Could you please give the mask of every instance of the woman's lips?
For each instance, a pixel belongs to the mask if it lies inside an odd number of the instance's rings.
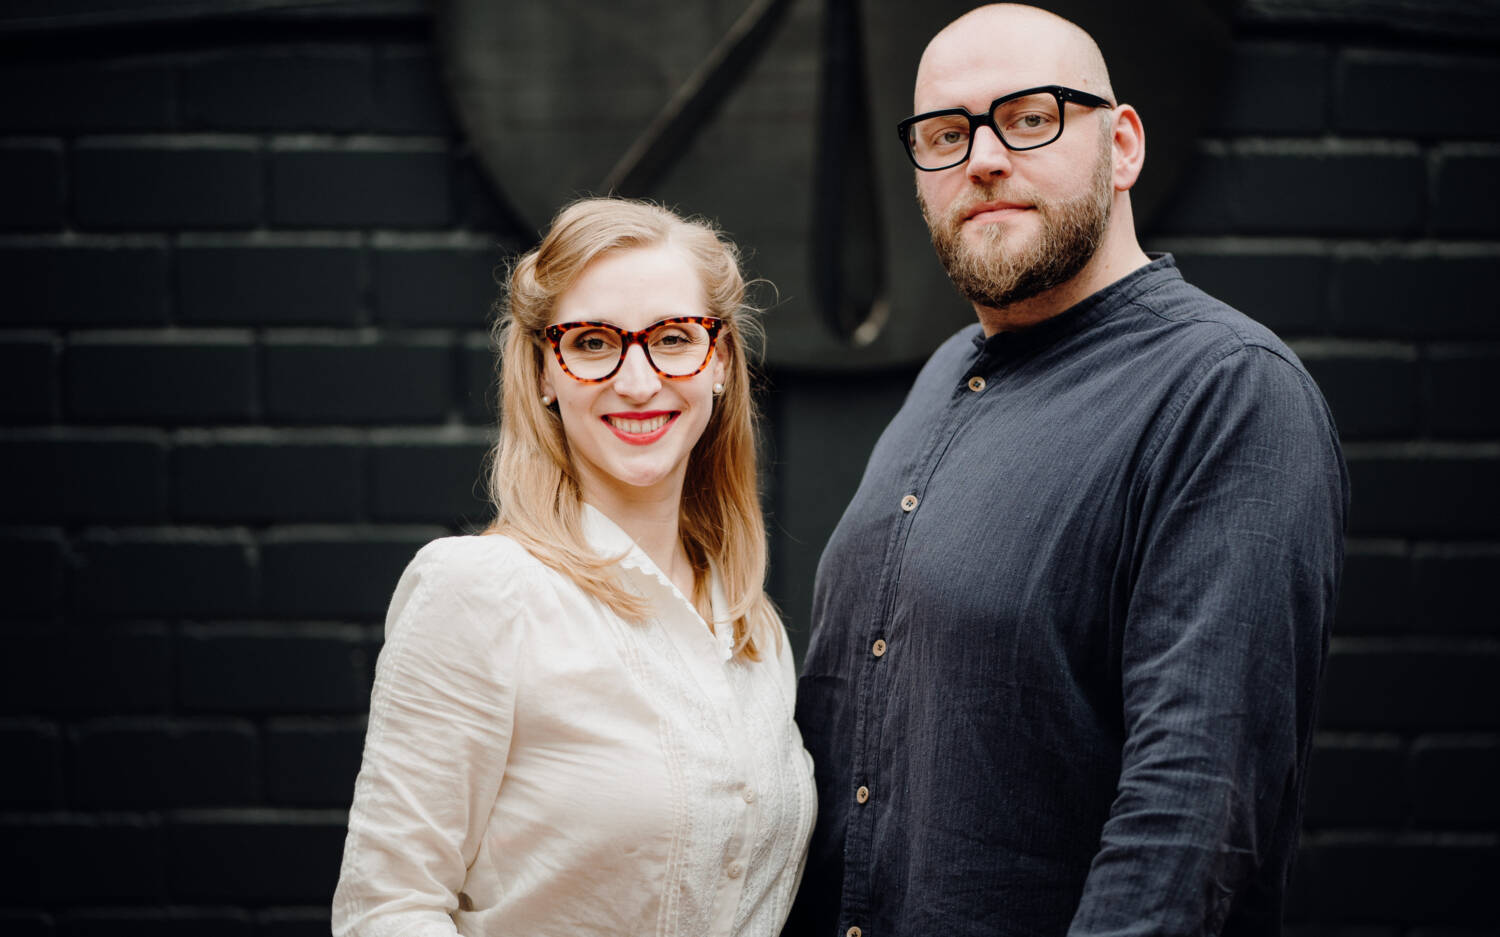
[[[659,411],[648,413],[619,413],[606,415],[601,418],[621,440],[633,445],[647,445],[662,437],[679,414],[674,411]]]

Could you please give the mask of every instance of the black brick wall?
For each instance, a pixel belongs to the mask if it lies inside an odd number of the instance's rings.
[[[475,483],[490,432],[491,362],[484,333],[495,265],[527,240],[486,192],[444,102],[424,16],[403,14],[231,30],[208,26],[20,38],[0,34],[0,327],[0,547],[6,652],[0,660],[0,932],[22,935],[228,934],[285,937],[325,933],[385,603],[400,569],[422,541],[484,521]],[[1500,130],[1484,104],[1500,96],[1494,38],[1418,36],[1261,3],[1236,15],[1231,83],[1148,246],[1175,251],[1186,274],[1288,337],[1323,386],[1344,436],[1354,489],[1346,582],[1328,672],[1291,911],[1295,933],[1424,937],[1495,932],[1494,885],[1500,873],[1500,449]],[[775,593],[804,644],[808,570],[908,372],[828,376],[784,371],[770,374]]]

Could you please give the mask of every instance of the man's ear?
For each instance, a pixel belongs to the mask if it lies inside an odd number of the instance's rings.
[[[1119,104],[1112,112],[1112,186],[1118,191],[1127,191],[1135,185],[1143,168],[1145,153],[1144,129],[1138,112],[1129,104]]]

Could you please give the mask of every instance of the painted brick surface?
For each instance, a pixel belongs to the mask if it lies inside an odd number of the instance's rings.
[[[8,324],[60,327],[79,325],[166,325],[170,313],[172,293],[168,286],[168,253],[164,245],[142,245],[132,241],[78,247],[72,240],[45,246],[0,246],[0,275],[8,285],[9,300],[0,305],[0,320]]]
[[[63,220],[63,170],[61,149],[55,145],[43,142],[13,145],[0,147],[0,205],[5,205],[5,225],[13,230],[54,229],[61,227]]]
[[[262,220],[263,198],[261,155],[253,143],[145,146],[105,141],[80,141],[73,155],[73,208],[79,224],[91,228],[132,230],[149,229],[204,229],[252,227]]]
[[[177,283],[181,321],[185,324],[272,325],[355,325],[361,322],[363,261],[360,250],[349,247],[184,247],[177,252]]]
[[[0,517],[6,651],[0,662],[0,933],[76,937],[211,933],[250,937],[325,936],[386,606],[399,574],[423,542],[484,526],[483,457],[494,431],[494,363],[487,332],[497,270],[536,235],[488,185],[447,101],[429,14],[378,3],[357,14],[135,25],[74,36],[0,36],[0,89],[0,134]],[[1500,29],[1476,29],[1475,5],[1250,0],[1235,14],[1228,80],[1147,246],[1172,251],[1188,279],[1287,337],[1324,389],[1343,436],[1354,490],[1347,561],[1307,788],[1305,831],[1288,914],[1291,937],[1469,937],[1494,931],[1493,882],[1500,878],[1500,732],[1494,693],[1500,673],[1500,253],[1500,132],[1483,107],[1498,88]],[[773,594],[804,647],[811,569],[880,428],[913,376],[906,370],[868,374],[770,373],[767,398]],[[781,147],[745,171],[727,151],[712,168],[725,182],[721,214],[748,211],[735,171],[776,176],[792,202],[809,182]]]

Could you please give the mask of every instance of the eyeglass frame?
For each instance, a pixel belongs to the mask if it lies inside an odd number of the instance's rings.
[[[679,316],[662,319],[639,331],[627,330],[610,323],[588,320],[559,323],[546,326],[541,332],[549,341],[559,366],[571,378],[582,383],[600,383],[612,379],[622,367],[631,345],[639,345],[649,366],[663,379],[678,380],[690,378],[702,372],[715,357],[717,336],[724,324],[723,318],[710,316]],[[657,365],[651,355],[646,339],[651,332],[663,325],[687,323],[701,325],[708,333],[708,350],[702,363],[693,371],[687,374],[668,374]],[[620,337],[621,345],[619,357],[614,367],[606,374],[597,378],[581,378],[569,368],[563,357],[561,342],[565,333],[581,327],[601,328],[615,333]]]
[[[910,161],[920,171],[934,172],[946,170],[961,165],[970,158],[975,137],[980,127],[987,127],[1009,151],[1020,152],[1037,149],[1051,144],[1061,137],[1065,126],[1066,103],[1076,103],[1087,107],[1113,109],[1117,106],[1101,96],[1058,85],[1050,85],[1030,88],[1003,95],[993,100],[983,114],[973,114],[963,107],[947,108],[914,115],[898,122],[896,130]],[[1046,142],[1029,146],[1015,146],[1005,139],[993,116],[997,108],[1008,101],[1043,92],[1051,94],[1058,103],[1058,133]],[[968,144],[962,157],[954,162],[933,169],[919,165],[908,136],[909,129],[920,121],[947,115],[962,115],[969,120]]]

